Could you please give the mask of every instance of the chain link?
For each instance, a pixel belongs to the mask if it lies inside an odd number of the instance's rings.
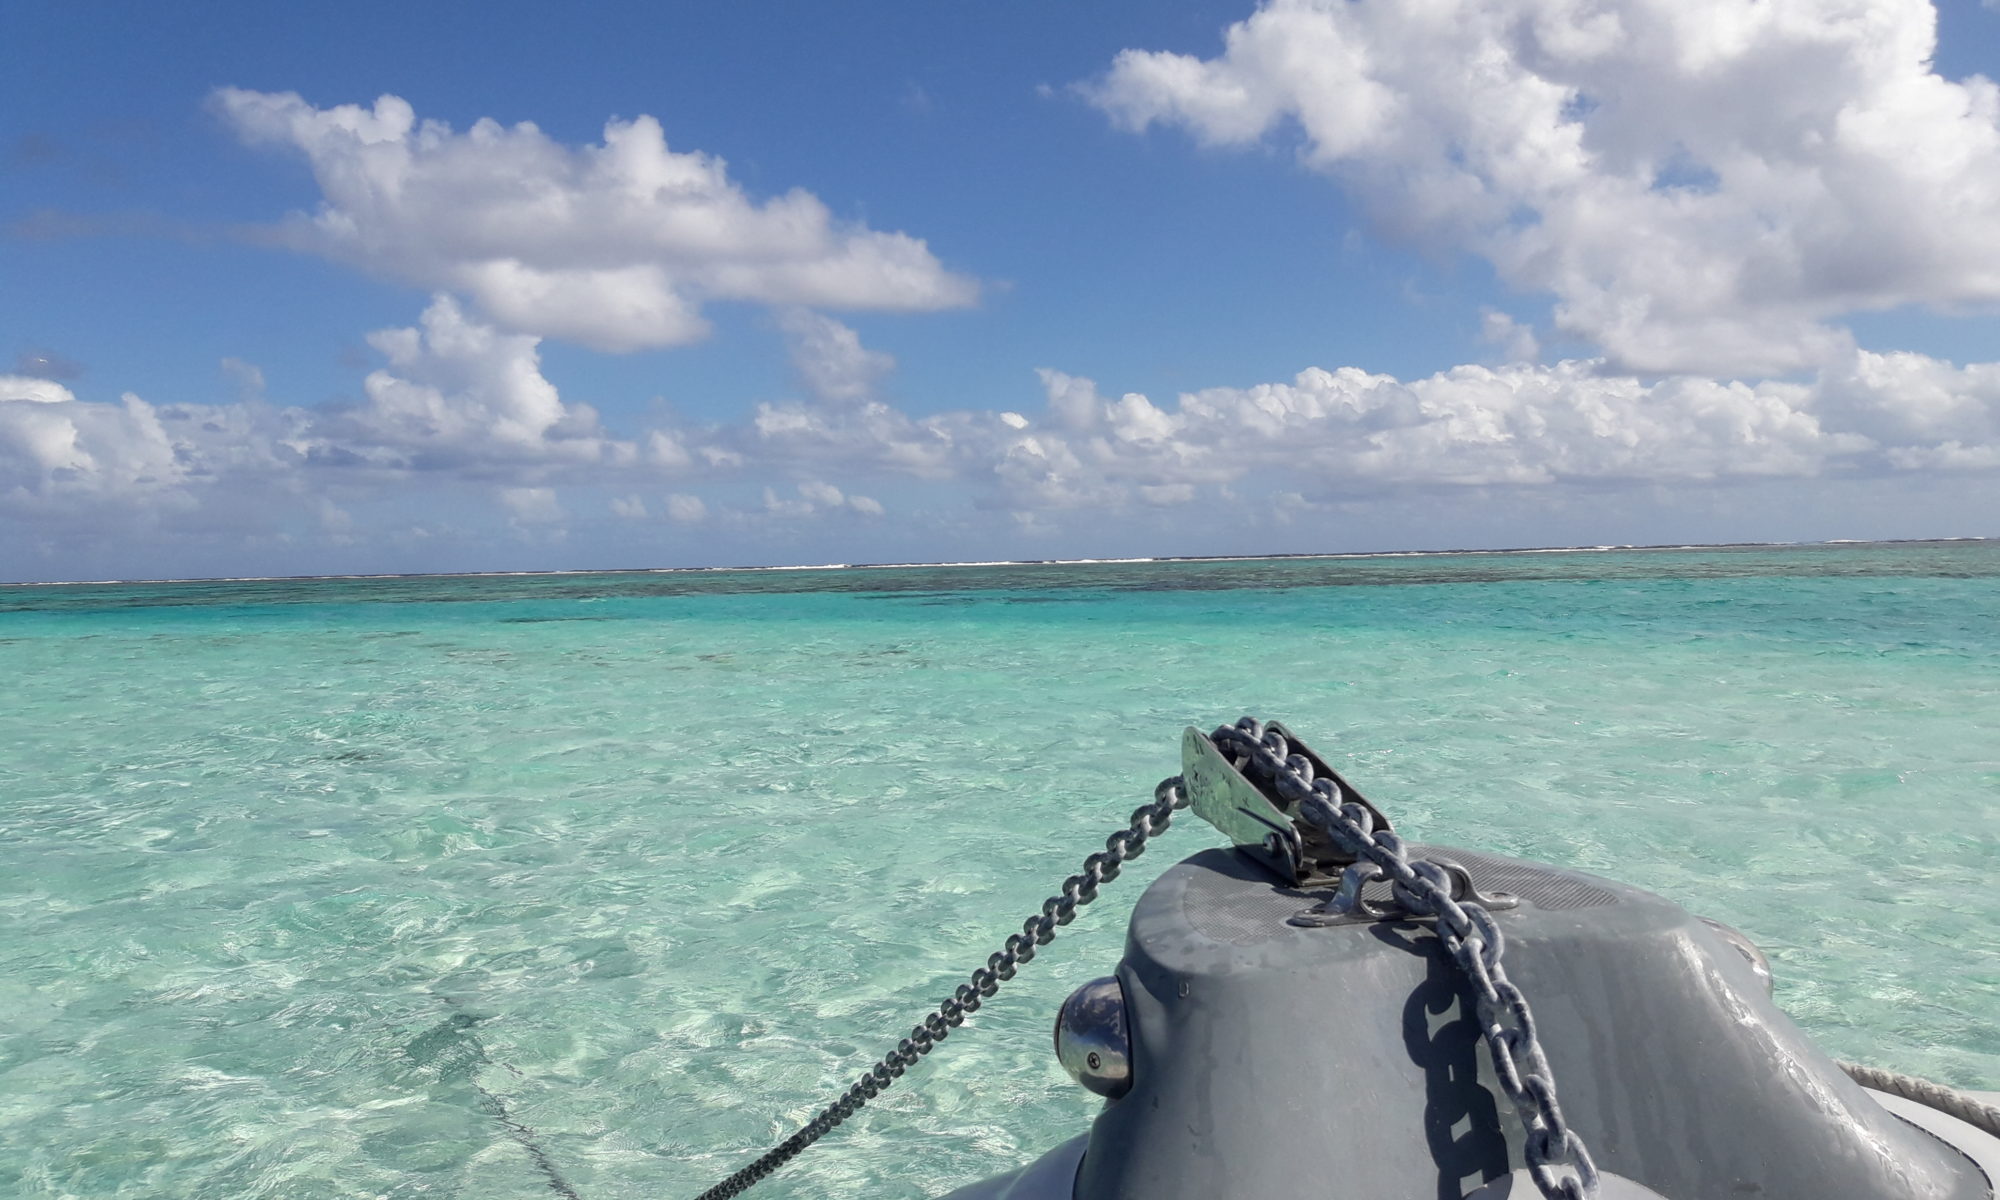
[[[1071,922],[1077,909],[1096,900],[1100,886],[1117,878],[1124,863],[1142,854],[1149,839],[1169,826],[1173,813],[1190,803],[1180,776],[1164,779],[1155,789],[1153,801],[1133,811],[1127,829],[1116,831],[1106,841],[1106,850],[1089,855],[1078,874],[1070,876],[1033,917],[961,985],[872,1068],[860,1076],[844,1094],[786,1140],[703,1193],[696,1200],[725,1200],[747,1190],[825,1135],[904,1074],[998,990],[999,984],[1013,978],[1018,968],[1033,959],[1038,947],[1052,942],[1058,928]]]
[[[1519,1115],[1526,1133],[1524,1155],[1534,1183],[1547,1200],[1582,1200],[1597,1194],[1598,1174],[1583,1140],[1564,1122],[1550,1068],[1535,1032],[1534,1019],[1524,995],[1508,979],[1501,964],[1504,936],[1485,905],[1452,895],[1452,876],[1441,863],[1410,859],[1399,836],[1388,830],[1374,830],[1372,814],[1363,805],[1345,800],[1336,780],[1314,777],[1314,769],[1281,732],[1246,716],[1234,726],[1219,727],[1210,738],[1218,747],[1243,759],[1238,768],[1254,782],[1265,784],[1359,861],[1346,868],[1336,903],[1360,915],[1375,915],[1360,897],[1365,883],[1387,880],[1405,913],[1438,918],[1438,938],[1473,988],[1477,1018],[1500,1085]]]

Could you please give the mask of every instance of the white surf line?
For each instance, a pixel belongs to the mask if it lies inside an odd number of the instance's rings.
[[[1519,547],[1139,557],[921,562],[729,565],[550,569],[529,571],[429,572],[232,577],[151,578],[0,582],[0,589],[17,588],[242,583],[267,583],[553,577],[596,575],[966,568],[985,567],[1024,567],[1124,564],[1179,564],[1340,560],[1379,558],[1452,557],[1570,553],[1782,549],[1822,547],[1887,546],[2000,541],[1979,535],[1949,537],[1756,542],[1619,544],[1584,546]]]

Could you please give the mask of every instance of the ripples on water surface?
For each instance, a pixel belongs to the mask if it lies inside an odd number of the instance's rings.
[[[996,945],[1176,763],[1179,729],[1255,713],[1287,720],[1416,836],[1568,864],[1639,883],[1743,928],[1772,954],[1781,1003],[1833,1052],[1980,1088],[2000,1088],[2000,745],[2000,544],[1969,543],[1213,563],[0,588],[0,1194],[39,1197],[548,1197],[552,1171],[585,1200],[690,1196],[797,1126]],[[1189,818],[926,1065],[756,1195],[923,1197],[1014,1165],[1083,1129],[1094,1107],[1054,1066],[1046,1030],[1062,995],[1115,963],[1131,901],[1162,868],[1216,836]]]

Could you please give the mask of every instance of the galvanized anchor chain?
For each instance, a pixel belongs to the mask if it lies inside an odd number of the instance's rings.
[[[1133,811],[1127,829],[1116,831],[1105,841],[1106,850],[1089,855],[1079,873],[1065,880],[1058,895],[1046,899],[1039,914],[1025,920],[1021,932],[1008,937],[1002,950],[995,953],[945,1000],[840,1097],[789,1138],[703,1193],[696,1200],[721,1200],[739,1195],[807,1148],[899,1078],[998,990],[999,984],[1014,977],[1017,969],[1034,958],[1037,947],[1051,943],[1058,928],[1071,922],[1077,909],[1096,900],[1100,886],[1117,878],[1124,863],[1141,855],[1151,837],[1169,826],[1173,813],[1190,803],[1179,775],[1157,784],[1153,801]]]
[[[1374,919],[1384,915],[1361,898],[1363,884],[1386,879],[1392,883],[1395,900],[1409,916],[1438,918],[1437,935],[1474,990],[1476,1014],[1499,1081],[1526,1129],[1525,1158],[1535,1184],[1547,1200],[1579,1200],[1597,1195],[1598,1174],[1584,1142],[1563,1120],[1551,1070],[1536,1036],[1533,1016],[1522,992],[1506,978],[1501,962],[1505,939],[1486,906],[1471,898],[1461,871],[1428,860],[1410,860],[1398,834],[1374,828],[1374,816],[1364,805],[1345,800],[1338,782],[1325,777],[1315,778],[1312,763],[1282,732],[1246,716],[1235,725],[1218,728],[1210,738],[1220,750],[1241,756],[1240,770],[1254,781],[1268,786],[1358,860],[1344,870],[1340,890],[1331,902],[1334,911]]]

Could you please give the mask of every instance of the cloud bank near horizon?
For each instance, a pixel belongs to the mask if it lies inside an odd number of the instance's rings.
[[[131,393],[114,402],[84,400],[55,380],[0,375],[0,514],[87,534],[147,520],[277,505],[312,513],[327,533],[351,537],[354,524],[328,497],[364,502],[447,485],[490,494],[494,513],[517,532],[551,537],[575,514],[570,495],[616,494],[597,505],[622,520],[724,528],[749,539],[777,525],[959,511],[961,519],[1023,522],[1202,505],[1253,520],[1269,512],[1443,490],[1641,487],[1656,484],[1985,472],[2000,466],[2000,362],[1960,366],[1918,354],[1854,351],[1802,383],[1607,374],[1601,361],[1461,366],[1409,381],[1349,368],[1310,368],[1288,381],[1193,391],[1162,403],[1140,393],[1105,394],[1092,379],[1048,368],[1039,372],[1040,396],[1014,410],[963,409],[914,416],[881,396],[893,363],[832,318],[799,309],[782,319],[803,395],[760,405],[740,421],[610,430],[590,406],[568,401],[542,372],[537,339],[484,324],[439,294],[416,326],[378,331],[368,339],[386,363],[365,377],[361,401],[343,408],[273,405],[255,368],[234,364],[249,393],[236,403],[154,405]],[[907,499],[904,512],[876,497],[885,485]]]

